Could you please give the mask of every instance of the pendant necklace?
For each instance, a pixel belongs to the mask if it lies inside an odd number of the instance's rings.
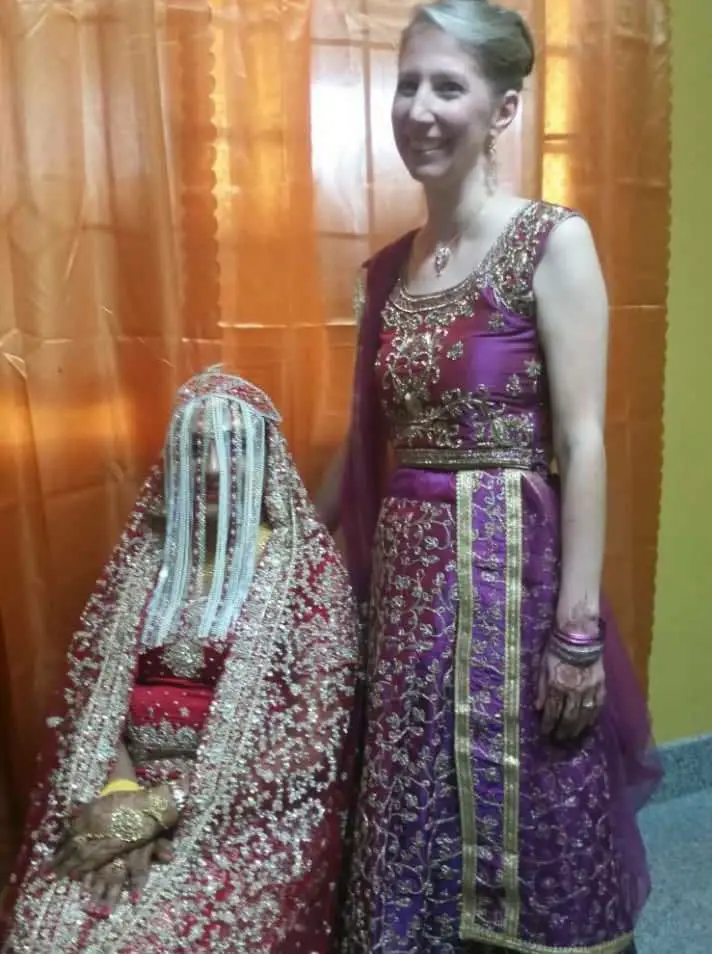
[[[433,263],[436,275],[439,279],[442,274],[450,263],[453,252],[453,248],[461,239],[465,228],[458,230],[447,242],[441,241],[436,242]],[[487,198],[485,198],[474,216],[470,220],[470,225],[479,220],[487,203]]]
[[[447,267],[452,256],[452,247],[461,237],[462,233],[460,231],[447,242],[437,242],[435,250],[434,261],[434,267],[436,275],[439,278]]]

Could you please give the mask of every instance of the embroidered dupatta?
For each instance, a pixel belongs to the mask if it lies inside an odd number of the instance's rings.
[[[346,548],[347,562],[352,582],[358,601],[363,604],[369,600],[373,541],[383,493],[387,464],[387,429],[374,376],[374,370],[380,342],[382,313],[390,293],[408,257],[415,233],[410,231],[364,264],[363,300],[356,302],[359,329],[350,426],[342,486],[340,515]]]
[[[137,904],[122,901],[111,917],[102,921],[87,912],[88,895],[81,886],[46,873],[72,806],[95,798],[109,776],[123,732],[138,659],[138,634],[162,560],[161,549],[146,528],[146,517],[162,505],[163,468],[155,468],[145,483],[124,532],[85,609],[70,648],[62,713],[48,719],[48,745],[40,782],[32,796],[26,837],[7,900],[3,954],[91,954],[176,954],[187,951],[277,954],[324,952],[330,947],[345,821],[353,785],[353,698],[359,677],[358,632],[355,608],[344,568],[326,529],[317,519],[276,424],[267,426],[268,456],[265,508],[273,530],[238,618],[230,628],[230,647],[195,761],[188,802],[174,835],[175,860],[155,867]]]

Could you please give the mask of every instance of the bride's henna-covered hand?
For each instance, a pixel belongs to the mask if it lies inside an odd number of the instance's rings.
[[[57,875],[80,878],[103,867],[116,858],[148,843],[177,820],[174,803],[169,791],[163,785],[154,789],[131,792],[118,792],[97,799],[75,812],[65,837],[55,857],[54,868]],[[162,817],[156,817],[156,797],[163,809]]]
[[[119,901],[124,891],[129,891],[131,900],[137,902],[146,883],[152,863],[166,864],[173,859],[173,849],[169,839],[159,836],[150,843],[119,857],[96,871],[85,876],[82,883],[91,894],[93,913],[101,917],[107,917]]]
[[[132,900],[137,901],[146,884],[152,863],[165,864],[169,863],[174,857],[174,851],[170,839],[159,836],[146,847],[130,853],[127,857],[128,883]]]

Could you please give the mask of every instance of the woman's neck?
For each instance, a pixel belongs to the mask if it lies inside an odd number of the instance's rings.
[[[427,219],[423,231],[432,241],[448,241],[455,235],[476,232],[477,223],[485,206],[491,198],[484,173],[478,165],[466,179],[455,184],[439,186],[424,186],[427,211]]]

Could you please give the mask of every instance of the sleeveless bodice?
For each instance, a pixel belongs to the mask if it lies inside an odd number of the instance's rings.
[[[376,372],[392,445],[399,462],[406,466],[439,467],[511,467],[547,470],[551,456],[551,430],[546,372],[536,321],[533,279],[547,237],[557,224],[574,213],[566,209],[541,202],[531,202],[516,214],[470,277],[452,289],[432,295],[411,296],[398,280],[384,308]]]

